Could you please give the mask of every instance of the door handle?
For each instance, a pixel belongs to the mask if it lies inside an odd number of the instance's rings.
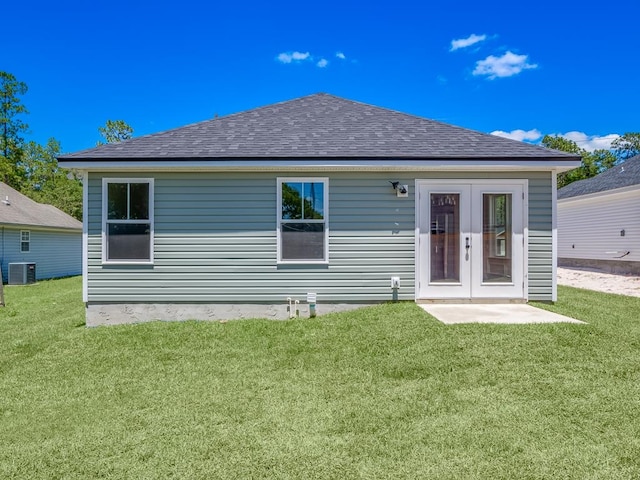
[[[468,237],[465,238],[466,242],[465,247],[467,250],[470,248],[470,238]]]

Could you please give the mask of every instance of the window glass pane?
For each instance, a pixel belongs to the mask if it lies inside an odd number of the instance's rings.
[[[150,223],[140,223],[138,224],[108,224],[107,247],[107,260],[150,260]]]
[[[323,210],[324,206],[324,183],[304,183],[304,219],[324,219],[324,214]]]
[[[512,282],[512,230],[511,219],[512,194],[483,194],[483,282],[496,283],[503,283]]]
[[[108,183],[107,219],[118,219],[123,220],[127,219],[127,203],[128,183]]]
[[[28,253],[30,250],[30,231],[21,231],[20,234],[20,251],[23,253]]]
[[[283,223],[281,226],[281,250],[282,260],[324,260],[325,246],[325,227],[323,223]]]
[[[282,219],[287,220],[302,219],[302,199],[303,183],[286,183],[282,182]]]
[[[129,219],[136,220],[149,219],[149,183],[130,183],[130,214]]]

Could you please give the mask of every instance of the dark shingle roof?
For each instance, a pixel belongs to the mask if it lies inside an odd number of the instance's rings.
[[[558,190],[558,199],[580,196],[640,184],[640,155],[636,155],[620,164],[605,171],[594,177],[574,182]]]
[[[409,159],[454,158],[524,158],[566,160],[577,160],[576,156],[443,123],[330,95],[320,93],[226,116],[159,133],[135,138],[119,143],[105,145],[62,156],[61,160],[151,159],[156,160],[181,158],[210,159],[339,158],[404,158]]]
[[[78,230],[82,230],[82,223],[74,218],[51,205],[41,204],[36,202],[15,190],[4,183],[0,182],[0,224],[5,225],[12,225],[36,227],[58,228]]]

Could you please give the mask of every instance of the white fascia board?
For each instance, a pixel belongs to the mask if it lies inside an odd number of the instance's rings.
[[[462,160],[455,159],[423,160],[391,160],[387,159],[375,160],[330,160],[326,159],[300,160],[279,160],[231,160],[227,161],[205,160],[169,160],[165,161],[145,160],[111,161],[63,160],[59,162],[60,167],[94,171],[135,171],[139,172],[152,171],[275,171],[283,170],[312,171],[413,171],[417,170],[430,171],[456,170],[473,171],[552,171],[561,172],[575,168],[581,164],[577,161],[525,160]]]
[[[82,232],[82,227],[75,228],[71,227],[62,227],[46,226],[29,224],[13,223],[0,223],[0,227],[9,229],[22,230],[28,230],[40,232],[46,232],[69,233],[78,233],[78,234]]]
[[[640,192],[640,184],[639,184],[629,186],[615,189],[611,189],[584,195],[580,195],[559,199],[558,198],[558,203],[561,204],[589,200],[594,199],[598,199],[603,197],[627,194],[636,191]]]

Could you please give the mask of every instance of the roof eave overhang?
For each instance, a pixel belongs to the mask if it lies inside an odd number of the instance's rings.
[[[47,226],[32,224],[18,223],[4,222],[0,221],[0,227],[7,228],[21,229],[25,229],[41,231],[50,231],[72,233],[82,233],[82,224],[78,227]]]
[[[580,159],[559,157],[487,158],[445,158],[423,159],[388,158],[298,158],[220,159],[145,159],[141,158],[123,159],[76,159],[63,157],[58,160],[61,167],[89,171],[246,171],[280,171],[284,169],[303,171],[355,171],[376,170],[380,171],[443,170],[508,171],[519,170],[538,171],[543,170],[563,172],[580,166]]]
[[[603,190],[598,192],[587,193],[587,194],[576,195],[568,197],[558,198],[558,202],[566,203],[574,201],[580,201],[592,199],[596,199],[600,198],[604,196],[610,196],[630,193],[628,192],[640,191],[640,184],[636,184],[612,189]]]

